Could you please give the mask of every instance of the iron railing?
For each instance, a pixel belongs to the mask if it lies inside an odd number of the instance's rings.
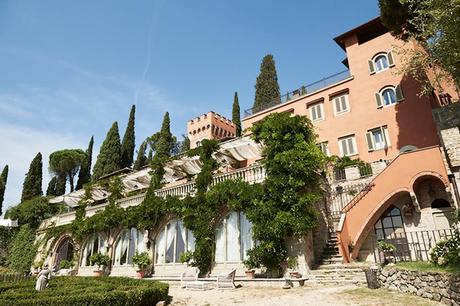
[[[330,206],[329,210],[332,217],[336,218],[340,217],[341,212],[344,207],[359,193],[369,184],[365,183],[360,183],[351,185],[343,186],[337,186],[331,191],[330,200]]]
[[[324,78],[320,80],[310,84],[302,86],[295,90],[288,92],[272,102],[259,107],[255,107],[245,110],[245,117],[250,116],[257,113],[276,105],[285,103],[301,96],[315,92],[334,84],[345,80],[351,77],[349,70],[345,70],[340,72]]]

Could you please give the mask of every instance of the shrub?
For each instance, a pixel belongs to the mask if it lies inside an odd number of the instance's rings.
[[[154,281],[149,281],[125,278],[111,277],[103,277],[99,278],[89,277],[57,277],[50,280],[48,288],[40,292],[35,291],[35,279],[24,280],[19,282],[6,282],[0,283],[0,305],[38,306],[83,305],[99,305],[103,306],[112,305],[118,306],[131,305],[155,305],[157,302],[168,299],[168,295],[169,285]]]
[[[147,252],[144,252],[140,253],[136,252],[136,253],[133,257],[133,263],[137,265],[140,270],[143,270],[152,263]]]
[[[431,262],[439,266],[453,266],[460,265],[460,232],[457,230],[455,230],[453,236],[446,240],[442,240],[437,243],[433,248],[430,253]]]
[[[378,243],[378,249],[379,249],[384,252],[393,252],[397,249],[396,248],[394,245],[383,240],[380,240]]]
[[[75,265],[74,261],[68,260],[61,260],[59,264],[60,268],[63,269],[70,269],[74,267]]]
[[[9,267],[15,271],[18,272],[24,273],[30,270],[30,268],[35,257],[37,248],[34,244],[35,238],[35,232],[27,225],[23,225],[20,229],[16,234],[10,244],[8,253]]]

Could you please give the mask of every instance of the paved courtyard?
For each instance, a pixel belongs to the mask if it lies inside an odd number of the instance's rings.
[[[433,305],[443,305],[433,301],[406,294],[402,294],[384,289],[372,290],[366,288],[349,285],[351,286],[320,286],[314,287],[308,286],[286,290],[275,288],[240,288],[233,290],[223,290],[191,291],[182,289],[176,286],[170,287],[170,294],[173,298],[171,305],[179,306],[186,305],[197,305],[201,306],[208,305],[293,305],[392,305],[418,306]]]

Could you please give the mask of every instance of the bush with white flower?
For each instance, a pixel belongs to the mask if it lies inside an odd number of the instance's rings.
[[[442,240],[437,243],[430,252],[431,262],[436,265],[443,266],[447,266],[447,265],[451,266],[460,265],[460,231],[456,228],[452,237],[446,240]]]

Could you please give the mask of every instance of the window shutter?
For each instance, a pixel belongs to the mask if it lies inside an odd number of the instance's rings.
[[[353,137],[352,139],[351,137],[347,139],[348,147],[348,152],[350,155],[355,153],[354,145],[353,141]]]
[[[381,93],[375,93],[376,102],[377,104],[377,108],[379,108],[383,107],[382,98],[380,94]]]
[[[387,126],[382,126],[381,128],[382,134],[384,138],[385,146],[387,149],[390,145],[390,141],[389,137],[388,130]]]
[[[369,72],[370,74],[374,74],[375,73],[375,69],[374,62],[372,60],[368,60],[369,68]]]
[[[340,113],[341,111],[341,109],[340,98],[336,98],[334,99],[335,105],[336,113]]]
[[[391,51],[387,53],[387,55],[389,67],[393,67],[395,65],[394,62],[392,53]]]
[[[404,100],[404,98],[401,86],[399,85],[397,85],[395,90],[396,94],[396,101],[399,102],[403,100]]]
[[[341,103],[341,109],[342,111],[346,111],[347,109],[346,96],[344,95],[340,97]]]
[[[373,138],[372,132],[367,132],[366,135],[367,142],[368,146],[368,150],[371,151],[375,150],[374,149]]]
[[[321,104],[318,104],[316,108],[317,108],[317,119],[321,119],[323,118],[322,113],[322,111]]]
[[[311,119],[312,121],[316,120],[316,110],[315,106],[312,106],[310,109],[311,115]]]

